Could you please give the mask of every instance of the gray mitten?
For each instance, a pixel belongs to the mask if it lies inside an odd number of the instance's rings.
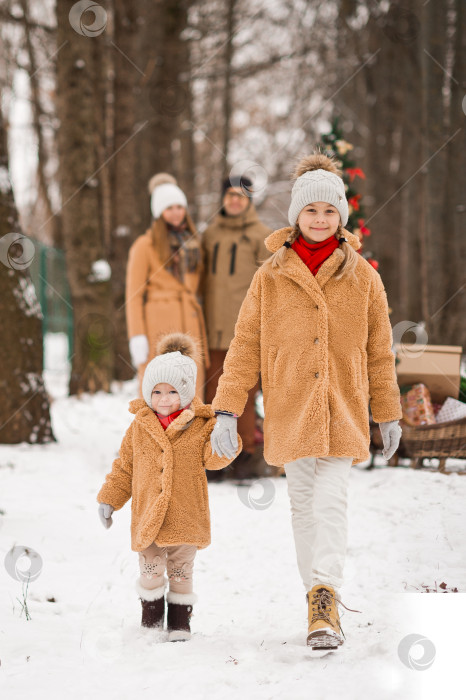
[[[237,424],[237,418],[232,415],[218,414],[216,423],[211,434],[211,445],[212,453],[225,458],[231,459],[235,456],[238,449]]]
[[[397,449],[401,438],[402,430],[397,421],[392,421],[390,422],[385,422],[379,423],[379,426],[383,441],[384,449],[382,454],[385,459],[390,459]]]
[[[113,522],[111,515],[114,511],[114,507],[108,504],[102,503],[99,506],[98,513],[101,520],[105,528],[110,528]]]

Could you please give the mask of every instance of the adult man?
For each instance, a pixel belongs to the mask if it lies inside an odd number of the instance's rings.
[[[246,176],[227,177],[222,184],[222,209],[204,233],[202,241],[204,261],[204,307],[211,365],[206,377],[206,403],[210,403],[215,396],[218,380],[223,370],[223,363],[230,343],[234,335],[234,328],[240,308],[254,274],[261,262],[270,255],[264,244],[264,239],[271,232],[259,219],[252,200],[252,183]],[[259,382],[250,392],[244,411],[238,422],[238,430],[243,442],[243,450],[231,465],[234,478],[240,481],[254,475],[251,458],[255,450],[255,394],[260,387]],[[224,472],[206,472],[209,480],[222,478]]]

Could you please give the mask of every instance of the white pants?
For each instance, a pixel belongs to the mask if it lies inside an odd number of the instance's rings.
[[[353,457],[304,457],[285,464],[285,469],[292,514],[292,524],[297,556],[298,567],[306,592],[311,590],[316,583],[325,583],[331,585],[338,596],[343,580],[343,573],[347,544],[347,494],[349,477]]]

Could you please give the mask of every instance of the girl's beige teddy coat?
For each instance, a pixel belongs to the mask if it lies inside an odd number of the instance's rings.
[[[352,465],[370,459],[369,402],[374,420],[379,423],[398,420],[402,417],[386,292],[379,273],[361,256],[357,256],[356,279],[345,275],[337,281],[334,276],[345,255],[338,247],[323,264],[314,276],[293,249],[287,248],[283,267],[274,269],[265,264],[256,272],[241,308],[235,328],[235,335],[225,359],[224,368],[212,406],[216,410],[227,410],[241,415],[246,402],[248,390],[255,385],[260,371],[264,401],[264,457],[269,464],[279,466],[305,456],[353,456]],[[268,250],[275,253],[284,243],[293,230],[287,227],[271,233],[264,241]],[[362,246],[358,237],[343,229],[344,236],[356,251]]]
[[[131,546],[133,551],[142,551],[154,542],[159,546],[188,544],[195,545],[200,549],[209,546],[211,539],[207,482],[205,469],[216,470],[227,466],[233,460],[212,454],[210,436],[216,421],[213,409],[195,396],[190,405],[164,430],[153,410],[141,399],[130,401],[129,411],[136,414],[123,439],[118,457],[114,461],[111,470],[97,496],[97,502],[111,504],[117,511],[132,497]],[[238,455],[242,448],[242,441],[238,435]]]

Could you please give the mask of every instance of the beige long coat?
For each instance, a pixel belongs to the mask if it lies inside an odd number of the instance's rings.
[[[187,273],[183,284],[174,277],[161,263],[156,250],[152,244],[151,229],[138,237],[130,248],[126,276],[126,318],[129,338],[141,334],[147,335],[149,343],[149,361],[154,357],[158,339],[163,335],[173,332],[188,333],[199,342],[203,353],[204,361],[198,363],[196,391],[200,398],[204,397],[205,374],[204,367],[209,367],[209,356],[203,312],[196,295],[200,284],[200,273]],[[140,365],[139,376],[141,380],[146,365]]]
[[[270,230],[260,220],[252,202],[242,215],[232,217],[218,214],[203,234],[202,242],[204,265],[203,298],[209,348],[217,350],[227,350],[234,335],[234,327],[239,311],[255,272],[260,265],[260,261],[269,256],[264,241]]]
[[[208,490],[205,469],[216,470],[227,466],[232,460],[212,454],[210,436],[216,421],[212,408],[195,396],[189,408],[185,410],[164,430],[158,418],[142,399],[131,400],[129,409],[135,416],[123,439],[119,453],[97,496],[97,502],[110,504],[118,511],[132,497],[131,546],[134,551],[142,551],[155,541],[160,546],[187,544],[196,545],[199,549],[207,547],[211,540]],[[238,455],[242,448],[241,439],[238,435]]]
[[[352,456],[354,465],[369,458],[369,400],[374,420],[378,422],[394,421],[402,417],[392,344],[392,334],[386,293],[380,275],[362,256],[358,256],[355,280],[345,277],[337,281],[334,275],[345,254],[338,247],[322,265],[315,277],[293,249],[288,248],[283,269],[262,266],[255,274],[240,312],[213,405],[215,410],[226,410],[241,414],[250,390],[261,371],[264,400],[264,457],[269,464],[279,466],[304,456]],[[274,231],[266,240],[267,249],[273,253],[281,247],[291,232],[290,227]],[[358,237],[344,230],[344,234],[355,251],[361,247]]]

